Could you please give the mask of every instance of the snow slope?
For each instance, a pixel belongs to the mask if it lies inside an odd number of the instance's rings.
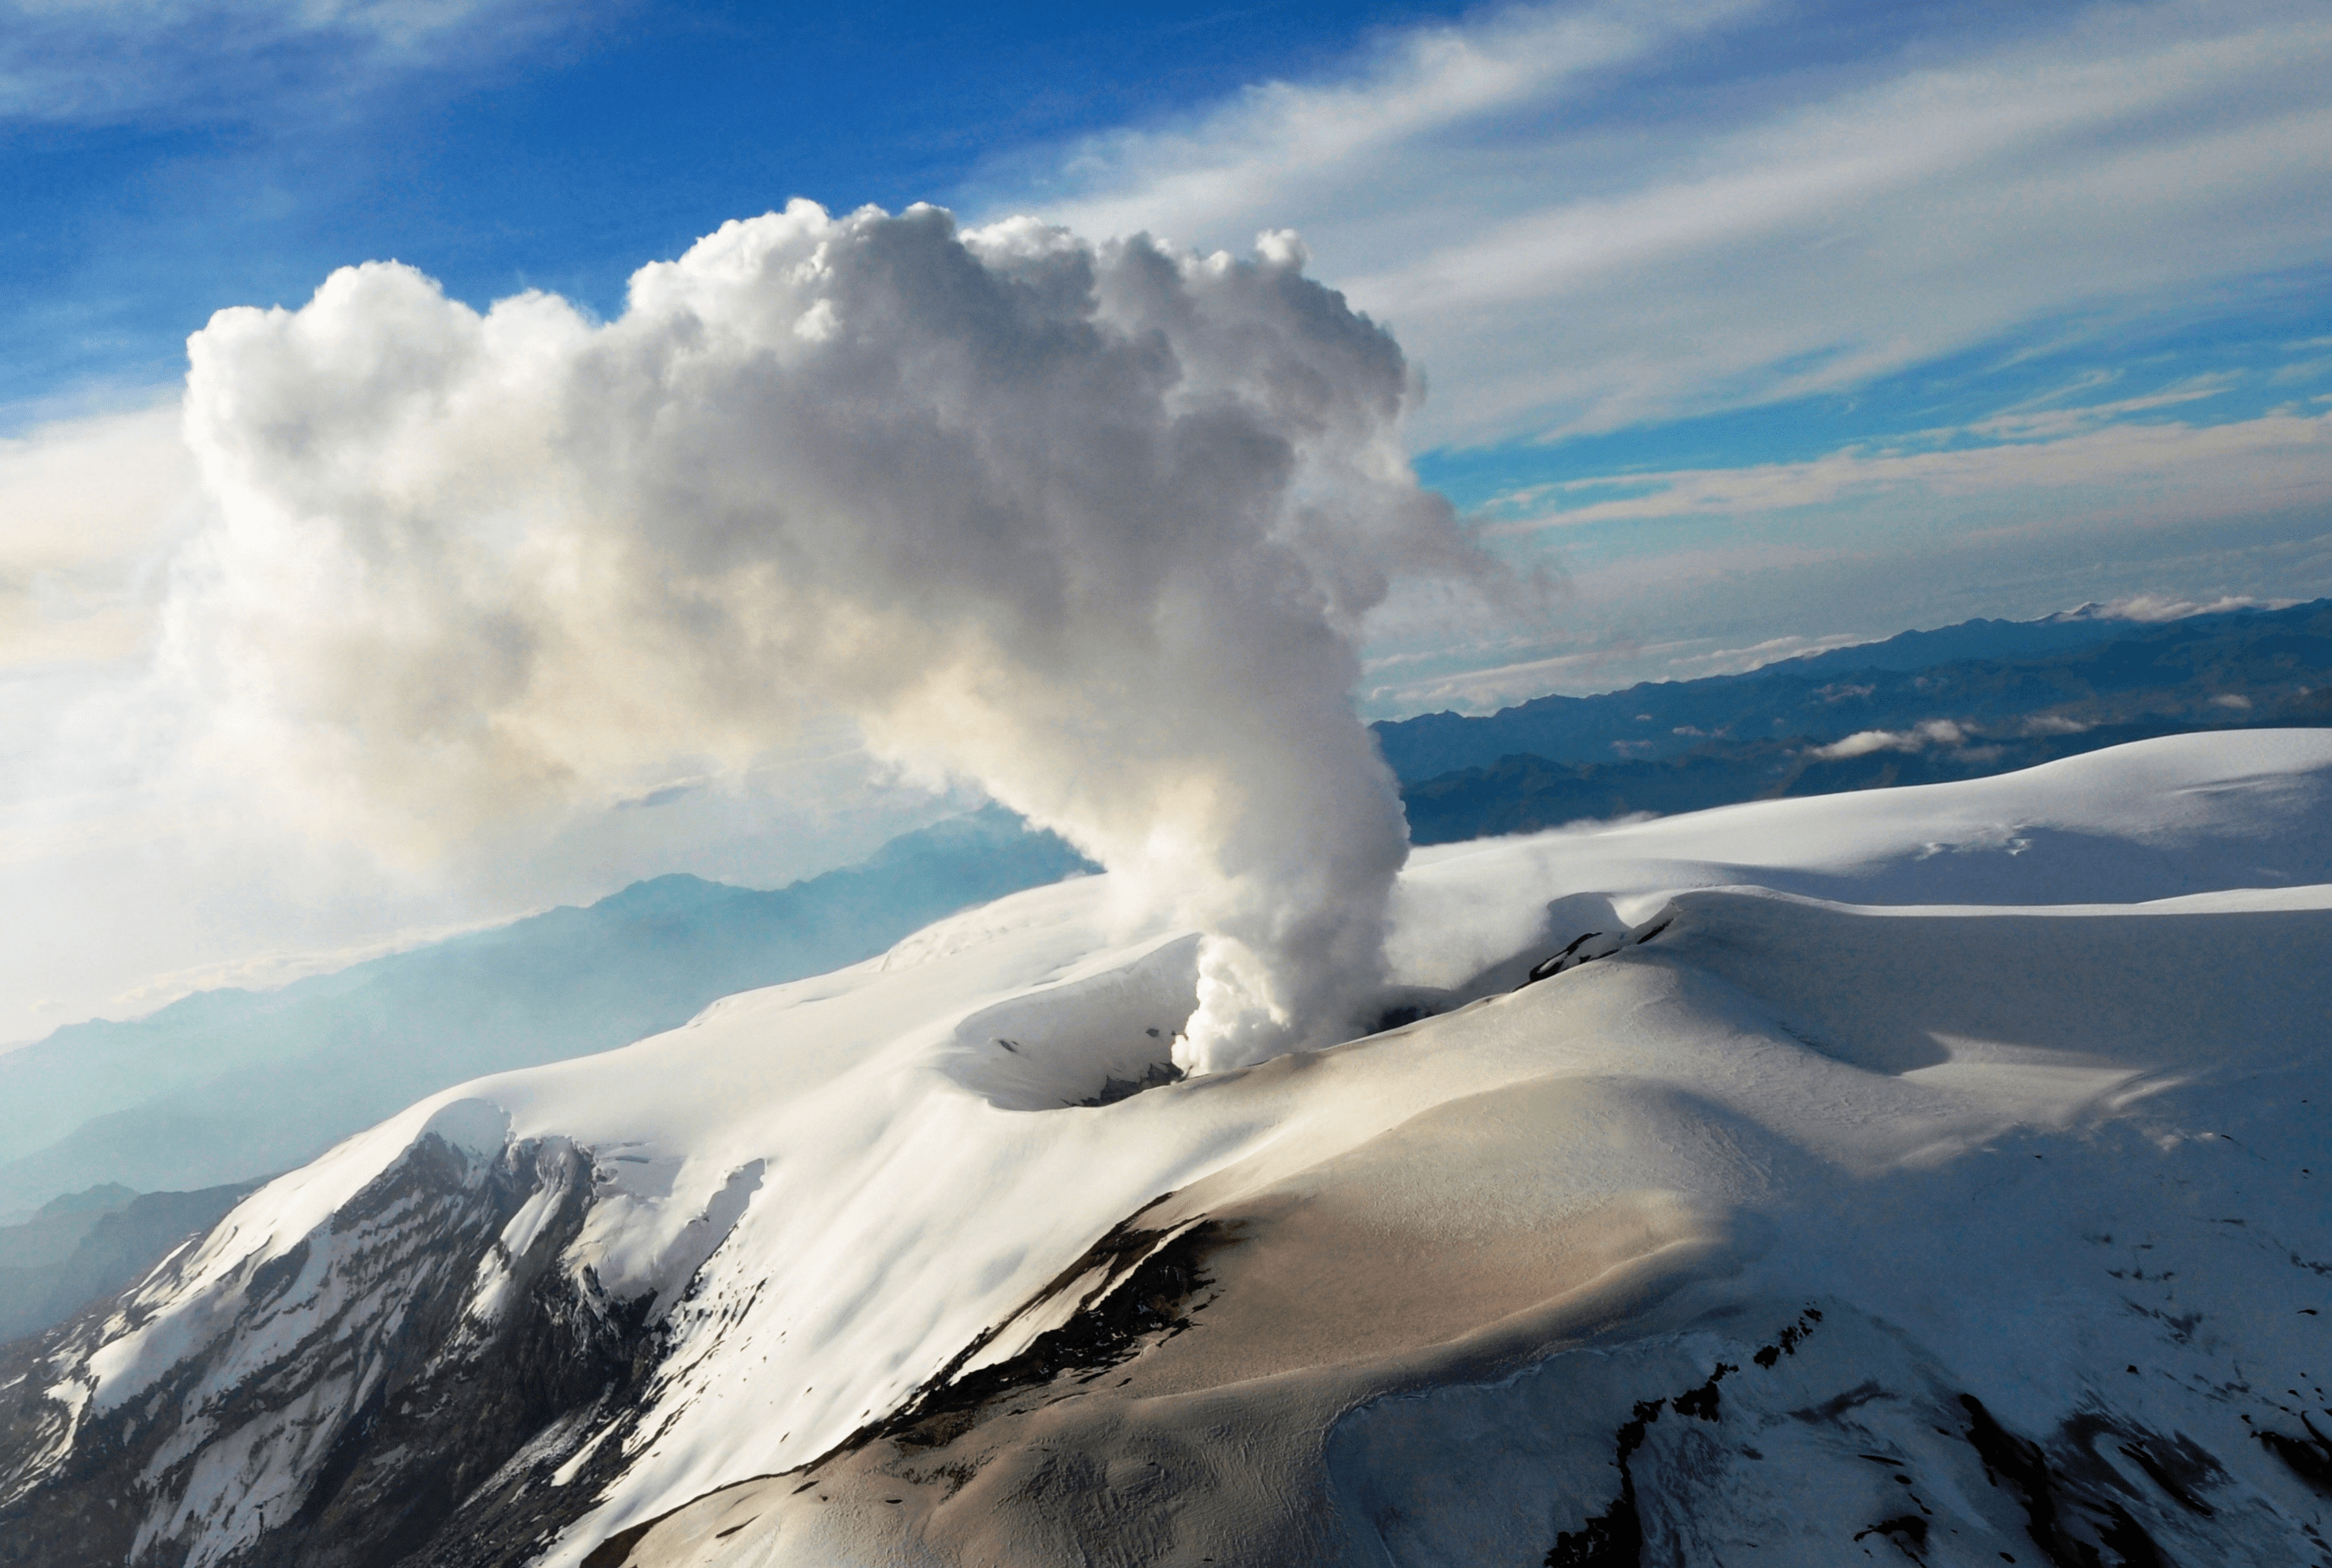
[[[341,1538],[429,1458],[397,1420],[454,1377],[491,1382],[526,1314],[547,1315],[609,1369],[431,1506],[398,1501],[414,1551],[521,1539],[540,1563],[1311,1562],[1689,1562],[2327,1561],[2326,1401],[2332,1159],[2319,1107],[2332,1037],[2332,733],[2265,731],[2167,739],[1972,783],[1783,802],[1419,852],[1402,883],[1392,946],[1407,1001],[1433,1016],[1350,1045],[1080,1106],[1161,1061],[1191,1005],[1192,938],[1125,919],[1103,876],[1037,890],[949,919],[865,965],[720,1001],[686,1027],[615,1053],[477,1080],[425,1101],[258,1192],[110,1314],[54,1334],[0,1393],[0,1519],[28,1543],[100,1538],[78,1503],[106,1485],[136,1500],[112,1562],[403,1561]],[[1168,1259],[1179,1282],[1091,1377],[1059,1348],[1127,1283],[1154,1293]]]

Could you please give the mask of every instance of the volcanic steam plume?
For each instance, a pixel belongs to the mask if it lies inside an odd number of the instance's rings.
[[[1396,572],[1476,573],[1482,564],[1442,501],[1418,489],[1397,437],[1418,384],[1391,337],[1305,275],[1293,236],[1266,235],[1251,260],[1176,252],[1143,238],[1097,244],[1025,219],[966,232],[939,208],[831,215],[800,201],[636,272],[621,318],[602,325],[556,296],[528,292],[478,313],[395,263],[341,270],[300,311],[223,311],[192,340],[186,426],[217,515],[185,566],[170,608],[168,657],[202,687],[238,753],[301,784],[301,798],[413,844],[453,839],[563,801],[597,800],[661,757],[745,758],[827,707],[852,714],[877,753],[928,775],[961,777],[1073,842],[1206,933],[1185,1064],[1201,1071],[1245,1063],[1347,1029],[1380,979],[1386,898],[1407,843],[1395,783],[1350,706],[1361,625]]]

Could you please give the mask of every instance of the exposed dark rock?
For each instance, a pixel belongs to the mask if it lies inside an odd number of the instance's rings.
[[[1144,1346],[1190,1328],[1195,1298],[1213,1283],[1204,1266],[1210,1254],[1236,1240],[1223,1226],[1207,1220],[1171,1232],[1136,1223],[1172,1195],[1162,1195],[1114,1228],[1005,1322],[980,1335],[898,1410],[870,1423],[800,1469],[810,1477],[793,1489],[798,1494],[817,1486],[828,1463],[884,1441],[907,1453],[944,1448],[1014,1401],[1069,1376],[1085,1382],[1136,1355]],[[1023,1353],[966,1374],[961,1368],[1027,1313],[1038,1311],[1075,1292],[1081,1303],[1059,1326],[1037,1335]],[[628,1527],[600,1543],[585,1560],[582,1568],[625,1568],[635,1545],[679,1507]],[[922,1475],[901,1471],[909,1479],[941,1481],[952,1494],[975,1474],[972,1465],[941,1464]]]
[[[1718,1385],[1726,1374],[1741,1370],[1737,1365],[1719,1362],[1706,1382],[1697,1388],[1674,1397],[1673,1404],[1677,1413],[1712,1421],[1718,1420],[1720,1402]]]
[[[1714,1422],[1720,1419],[1719,1382],[1741,1367],[1719,1361],[1704,1384],[1675,1395],[1635,1403],[1630,1418],[1615,1432],[1615,1465],[1620,1475],[1620,1494],[1606,1510],[1585,1520],[1578,1531],[1561,1531],[1544,1560],[1546,1568],[1637,1568],[1642,1558],[1644,1539],[1631,1462],[1663,1409],[1672,1406],[1678,1414]],[[1786,1346],[1789,1353],[1822,1320],[1821,1312],[1811,1305],[1780,1334],[1778,1343],[1753,1358],[1759,1368],[1771,1369]]]
[[[1129,1360],[1146,1343],[1188,1329],[1192,1300],[1212,1282],[1204,1267],[1209,1255],[1236,1239],[1219,1223],[1207,1220],[1173,1233],[1137,1227],[1140,1213],[1113,1229],[1021,1310],[1030,1312],[1083,1286],[1084,1301],[1061,1325],[1036,1337],[1026,1350],[1006,1360],[959,1376],[959,1369],[993,1340],[998,1330],[980,1336],[896,1412],[869,1426],[841,1446],[846,1451],[883,1438],[909,1448],[933,1448],[949,1442],[973,1425],[999,1401],[1075,1372],[1094,1373]]]
[[[1915,1560],[1926,1544],[1929,1528],[1926,1519],[1915,1513],[1888,1518],[1855,1534],[1853,1539],[1859,1541],[1874,1535],[1884,1536],[1893,1541]]]
[[[2258,1440],[2314,1489],[2327,1497],[2332,1497],[2332,1439],[2326,1439],[2303,1414],[2300,1419],[2309,1436],[2300,1439],[2272,1429],[2262,1429],[2256,1433]]]
[[[1821,1322],[1821,1315],[1818,1310],[1809,1307],[1797,1322],[1785,1326],[1776,1337],[1775,1343],[1760,1348],[1751,1359],[1762,1369],[1772,1369],[1782,1355],[1795,1355],[1798,1343]]]
[[[641,1304],[609,1303],[588,1276],[573,1280],[553,1265],[580,1229],[588,1203],[588,1159],[565,1144],[521,1144],[489,1164],[430,1133],[337,1213],[328,1228],[248,1273],[241,1319],[249,1323],[298,1289],[322,1290],[309,1265],[326,1248],[332,1294],[303,1338],[215,1398],[201,1391],[232,1350],[232,1334],[196,1350],[113,1409],[90,1412],[58,1467],[0,1478],[0,1563],[53,1568],[111,1568],[129,1560],[142,1521],[185,1493],[196,1457],[170,1451],[183,1420],[208,1420],[218,1435],[267,1430],[272,1423],[325,1422],[330,1446],[282,1517],[259,1514],[234,1568],[382,1568],[410,1562],[473,1568],[521,1560],[591,1505],[598,1490],[591,1466],[565,1488],[540,1484],[591,1429],[590,1413],[619,1414],[655,1364],[661,1346]],[[9,1350],[1,1374],[0,1450],[20,1460],[51,1450],[64,1411],[27,1372],[95,1335],[117,1309],[110,1304]],[[551,1183],[564,1188],[560,1204],[521,1257],[502,1259],[511,1276],[505,1307],[490,1324],[467,1312],[474,1283],[507,1221],[532,1194]],[[168,1563],[223,1521],[204,1517],[171,1524],[167,1517],[139,1560]]]
[[[1544,1561],[1546,1568],[1637,1568],[1641,1561],[1644,1541],[1630,1461],[1668,1402],[1664,1399],[1636,1403],[1630,1419],[1616,1431],[1616,1465],[1620,1476],[1620,1495],[1601,1514],[1588,1517],[1577,1532],[1561,1531]]]
[[[1993,1485],[2008,1487],[2017,1496],[2026,1517],[2028,1535],[2055,1568],[2168,1568],[2169,1560],[2121,1500],[2108,1494],[2107,1487],[2120,1486],[2117,1476],[2074,1473],[2097,1462],[2090,1441],[2106,1424],[2082,1417],[2068,1422],[2057,1448],[2065,1463],[2053,1464],[2041,1445],[2007,1431],[1974,1394],[1958,1396],[1971,1421],[1964,1436],[1979,1455]]]
[[[1077,1106],[1096,1107],[1118,1103],[1140,1093],[1181,1081],[1186,1075],[1183,1070],[1169,1062],[1153,1062],[1147,1066],[1140,1077],[1132,1080],[1106,1075],[1101,1089],[1094,1095],[1071,1102]]]
[[[1583,946],[1602,937],[1604,933],[1599,931],[1590,931],[1578,936],[1559,951],[1532,968],[1528,972],[1525,983],[1537,983],[1588,960],[1579,956]]]

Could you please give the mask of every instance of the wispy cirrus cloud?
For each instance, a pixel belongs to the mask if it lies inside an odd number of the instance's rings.
[[[1436,380],[1419,436],[1427,445],[1553,436],[1842,388],[2049,320],[2052,333],[2110,333],[2137,316],[2223,310],[2244,279],[2332,260],[2332,14],[2311,4],[2116,5],[2026,17],[2008,37],[1996,16],[1905,11],[1900,26],[1823,53],[1828,33],[1854,33],[1846,13],[1813,5],[1571,5],[1524,8],[1391,38],[1340,80],[1265,85],[1186,123],[1099,138],[998,196],[1101,233],[1145,227],[1198,244],[1242,244],[1259,227],[1295,225],[1357,305],[1390,320]]]
[[[406,69],[488,60],[585,19],[596,7],[554,5],[548,0],[0,0],[0,123],[102,124],[135,120],[243,119],[260,102],[289,98],[327,101],[371,79]]]
[[[1484,712],[1556,691],[1578,692],[1625,684],[1649,674],[1663,679],[1682,680],[1745,672],[1781,661],[1870,640],[1862,633],[1834,633],[1818,636],[1794,634],[1763,639],[1747,645],[1710,646],[1708,638],[1677,638],[1647,641],[1623,639],[1564,654],[1400,678],[1399,662],[1388,659],[1372,666],[1364,701],[1371,713],[1392,718],[1439,708]]]
[[[1491,524],[1492,532],[1511,534],[1601,523],[1686,518],[1735,518],[1899,495],[1942,502],[2050,491],[2068,493],[2075,504],[2067,516],[2086,515],[2098,497],[2109,495],[2133,522],[2259,510],[2332,501],[2332,415],[2285,410],[2259,418],[2216,425],[2081,418],[2069,413],[2058,437],[1914,452],[1848,449],[1807,462],[1631,474],[1535,486],[1505,501],[1505,510],[1544,508],[1534,514]],[[1968,428],[1988,434],[2033,434],[2053,427],[2042,421],[2003,418]]]
[[[1854,446],[1810,460],[1610,475],[1533,486],[1502,498],[1486,530],[1511,550],[1544,551],[1565,569],[1569,593],[1554,616],[1407,636],[1371,661],[1362,704],[1375,717],[1448,706],[1481,711],[1537,695],[1737,671],[1811,651],[1980,616],[2039,617],[2091,600],[2079,614],[2140,621],[2332,594],[2332,540],[2322,521],[2332,502],[2332,416],[2312,403],[2214,425],[2106,416],[2052,438],[1953,445],[1974,427],[1928,433],[1925,450]]]
[[[2203,377],[2146,395],[2086,404],[2062,402],[2062,398],[2090,389],[2092,383],[2066,389],[2063,393],[2032,399],[1964,426],[1922,433],[1933,439],[1943,441],[1971,438],[2004,442],[2049,440],[2210,399],[2229,391],[2235,379],[2228,374]]]

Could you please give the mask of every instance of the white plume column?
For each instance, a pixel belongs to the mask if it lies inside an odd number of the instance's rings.
[[[1207,932],[1187,1065],[1220,1069],[1347,1030],[1379,980],[1386,897],[1407,847],[1395,785],[1350,706],[1360,626],[1395,571],[1477,572],[1482,564],[1441,501],[1418,490],[1397,438],[1416,384],[1391,337],[1305,277],[1293,235],[1265,235],[1253,260],[1176,253],[1141,238],[1099,245],[1025,220],[966,233],[938,208],[832,216],[800,201],[638,272],[621,318],[594,324],[559,298],[529,293],[477,314],[408,267],[381,263],[336,272],[301,311],[225,311],[192,339],[186,430],[218,510],[171,603],[169,655],[205,692],[237,753],[299,784],[304,808],[340,825],[427,846],[607,788],[662,755],[743,755],[784,735],[806,703],[840,704],[888,757],[964,777],[1072,841]]]

